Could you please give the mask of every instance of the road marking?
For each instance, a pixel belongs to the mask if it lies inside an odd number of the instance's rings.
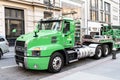
[[[16,54],[5,54],[3,55],[10,56],[12,55],[13,56]]]
[[[15,67],[18,65],[10,65],[12,66],[7,66],[1,67],[1,69],[5,69]]]

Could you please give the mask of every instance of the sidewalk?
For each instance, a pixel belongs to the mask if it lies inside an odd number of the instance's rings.
[[[59,79],[60,80],[116,80],[111,78],[110,78],[98,75],[92,74],[82,72],[78,72],[76,73],[75,73],[66,77]]]
[[[79,67],[63,72],[52,75],[52,76],[41,79],[39,80],[120,80],[120,53],[117,54],[117,58],[116,60],[112,60],[112,56],[110,56],[100,60],[96,60],[95,63],[93,60],[93,62]]]

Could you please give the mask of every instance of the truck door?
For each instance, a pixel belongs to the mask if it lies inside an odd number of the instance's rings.
[[[64,37],[64,44],[65,48],[68,48],[73,46],[74,40],[72,40],[73,36],[72,38],[73,34],[70,30],[71,25],[70,21],[64,21],[63,33]]]

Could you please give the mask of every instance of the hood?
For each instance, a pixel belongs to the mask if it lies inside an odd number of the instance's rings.
[[[47,30],[42,30],[37,33],[38,37],[34,37],[35,35],[35,33],[33,32],[26,34],[22,35],[16,39],[19,41],[20,40],[21,41],[25,41],[27,43],[31,41],[31,40],[43,38],[41,39],[46,38],[47,38],[51,36],[53,36],[59,31]]]

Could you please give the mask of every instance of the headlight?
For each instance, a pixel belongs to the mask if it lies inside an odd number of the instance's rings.
[[[35,48],[32,52],[32,56],[36,56],[34,57],[40,56],[40,48]]]

